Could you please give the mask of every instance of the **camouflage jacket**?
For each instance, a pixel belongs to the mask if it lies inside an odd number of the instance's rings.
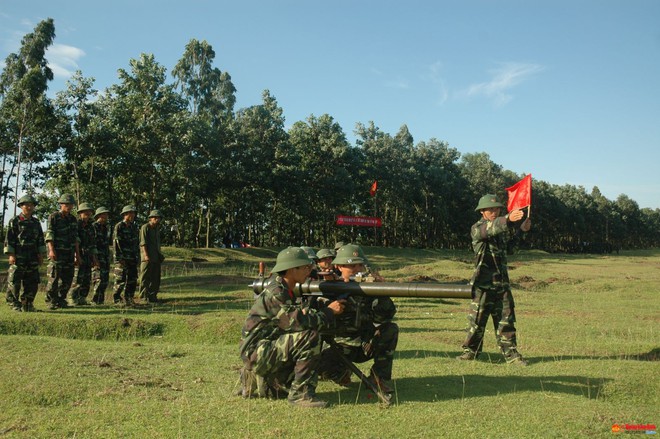
[[[59,211],[51,214],[48,219],[47,224],[47,229],[45,235],[45,242],[53,242],[54,248],[57,251],[75,252],[76,243],[79,243],[77,218],[70,214],[65,215]]]
[[[483,218],[474,224],[471,229],[472,246],[475,253],[475,270],[470,284],[481,287],[494,287],[503,286],[508,288],[509,280],[507,265],[507,254],[519,238],[519,228],[517,224],[510,223],[507,216],[501,216],[492,221],[488,221]]]
[[[97,256],[102,258],[109,259],[110,249],[109,251],[110,239],[109,228],[108,224],[102,224],[97,221],[93,223],[93,227],[95,231],[96,246],[97,252]]]
[[[12,254],[16,256],[18,264],[33,261],[37,261],[38,253],[45,254],[46,250],[44,235],[40,222],[33,216],[29,218],[24,217],[22,213],[10,219],[5,239],[4,250],[4,254]]]
[[[92,220],[84,221],[80,218],[78,221],[79,251],[80,250],[81,257],[85,258],[90,257],[97,254],[96,241],[96,234],[94,226]]]
[[[392,321],[397,311],[394,303],[390,297],[384,296],[380,297],[361,297],[356,304],[348,304],[343,314],[337,316],[336,331],[335,341],[341,345],[354,346],[360,346],[365,342],[371,340],[378,326],[384,323],[388,323]],[[353,309],[355,306],[359,306],[359,327],[355,327],[356,315]]]
[[[124,221],[121,221],[115,225],[114,232],[114,239],[113,243],[115,258],[116,261],[125,260],[138,262],[139,258],[139,233],[138,228],[135,222],[128,223]]]
[[[317,310],[307,307],[303,313],[303,306],[296,299],[293,293],[278,275],[257,297],[242,328],[242,338],[240,346],[241,356],[245,359],[255,350],[259,341],[264,339],[273,340],[286,333],[298,332],[309,329],[322,330],[334,327],[335,320],[333,312],[327,308]]]

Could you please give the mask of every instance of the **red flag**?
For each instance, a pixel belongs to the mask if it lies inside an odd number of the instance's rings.
[[[508,196],[508,203],[507,207],[509,212],[531,205],[531,187],[532,185],[531,174],[529,174],[521,180],[510,187],[506,188]]]
[[[376,195],[377,190],[378,186],[378,184],[377,180],[374,180],[373,184],[371,186],[370,190],[370,194],[372,197]]]

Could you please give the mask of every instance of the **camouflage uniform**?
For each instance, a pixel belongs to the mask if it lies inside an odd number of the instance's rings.
[[[399,327],[392,320],[396,312],[396,308],[390,297],[365,297],[361,307],[361,324],[359,328],[352,329],[334,338],[342,349],[344,356],[354,363],[361,363],[374,359],[371,369],[371,376],[386,381],[391,380],[394,355],[398,341]],[[349,382],[351,373],[348,368],[339,358],[335,349],[326,349],[322,352],[319,372],[324,379],[330,379],[341,384]],[[343,321],[347,321],[346,328],[352,325],[354,314],[347,310],[344,315],[340,316],[337,323],[338,331],[342,331]]]
[[[116,224],[114,230],[114,251],[115,257],[114,274],[115,278],[113,299],[115,304],[122,303],[122,292],[124,295],[124,300],[127,305],[132,305],[137,283],[137,275],[138,271],[137,267],[139,256],[139,233],[135,221],[127,222],[123,220]]]
[[[515,305],[510,287],[507,266],[507,249],[518,237],[518,227],[508,221],[508,216],[501,216],[491,221],[482,218],[471,227],[472,246],[476,256],[475,270],[471,281],[473,297],[468,315],[468,321],[467,336],[462,346],[466,354],[475,359],[482,350],[484,333],[490,315],[492,317],[497,343],[508,362],[520,358],[516,350]]]
[[[45,254],[46,250],[43,231],[40,222],[33,216],[26,218],[22,213],[9,220],[4,247],[4,254],[13,254],[16,259],[16,263],[10,266],[8,272],[8,281],[7,300],[16,310],[33,311],[33,302],[36,296],[40,280],[39,273],[39,254]],[[23,294],[20,296],[21,284],[23,288]]]
[[[103,304],[105,300],[105,292],[109,283],[110,257],[110,237],[108,224],[95,221],[93,225],[95,232],[97,253],[98,267],[92,270],[92,287],[94,295],[92,300],[96,304]],[[99,210],[96,211],[98,216]]]
[[[52,242],[55,250],[56,260],[50,260],[47,267],[47,275],[48,281],[46,289],[46,302],[50,303],[51,309],[68,306],[66,299],[67,294],[71,286],[74,274],[74,264],[76,253],[76,248],[79,241],[77,219],[71,214],[65,214],[59,211],[49,215],[45,237],[46,243]]]
[[[92,270],[97,253],[96,242],[96,233],[92,219],[88,218],[87,220],[79,219],[78,222],[79,245],[80,259],[78,266],[74,269],[74,281],[70,291],[72,300],[75,305],[88,305],[86,299],[89,293],[92,275]]]
[[[304,314],[301,305],[297,303],[294,295],[280,276],[276,276],[256,299],[243,326],[240,347],[240,354],[245,366],[242,373],[255,373],[260,379],[258,389],[259,395],[265,396],[272,391],[272,396],[287,395],[291,402],[301,398],[314,396],[318,378],[317,369],[321,349],[319,331],[334,327],[335,318],[331,310],[327,308],[320,311],[309,309]]]

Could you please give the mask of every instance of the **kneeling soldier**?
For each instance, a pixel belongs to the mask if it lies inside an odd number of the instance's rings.
[[[272,280],[257,298],[249,313],[243,328],[240,346],[240,354],[245,366],[241,370],[242,395],[246,397],[261,396],[269,396],[278,397],[280,393],[288,395],[288,400],[292,405],[304,407],[326,407],[326,402],[316,398],[315,391],[318,378],[317,371],[321,347],[319,331],[334,327],[335,316],[343,312],[344,305],[342,301],[330,302],[328,306],[319,310],[303,308],[293,291],[294,286],[305,281],[312,269],[312,262],[302,248],[290,247],[278,253],[276,264],[272,271]]]

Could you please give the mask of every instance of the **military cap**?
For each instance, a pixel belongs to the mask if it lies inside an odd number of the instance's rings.
[[[78,207],[77,211],[78,213],[86,211],[89,211],[94,212],[94,209],[90,203],[81,203]]]
[[[335,252],[329,249],[320,249],[316,254],[317,259],[322,259],[330,257],[333,258],[335,257]]]
[[[334,248],[335,252],[340,248],[345,245],[345,242],[341,241],[339,241],[335,243]]]
[[[155,209],[153,210],[151,210],[148,217],[150,218],[155,217],[162,218],[163,216],[160,212],[159,210]]]
[[[124,216],[123,215],[129,212],[133,212],[137,213],[137,210],[135,206],[133,205],[125,205],[122,210],[120,214],[120,215]]]
[[[334,260],[333,259],[332,264],[339,265],[364,264],[368,264],[368,260],[364,254],[363,249],[358,245],[352,244],[348,244],[343,246],[338,250]]]
[[[76,204],[75,198],[74,198],[72,194],[65,193],[60,196],[58,200],[58,204]]]
[[[29,195],[25,195],[18,199],[18,201],[17,206],[20,207],[24,204],[29,203],[36,205],[38,204],[36,200],[33,196]]]
[[[497,207],[502,208],[506,207],[497,199],[497,196],[493,194],[486,194],[480,198],[479,202],[474,211],[479,211],[483,209],[493,208]]]
[[[303,247],[300,247],[307,255],[311,260],[317,260],[318,258],[317,254],[316,253],[312,247],[305,246],[301,246]]]
[[[273,267],[272,272],[277,273],[293,268],[309,265],[313,262],[304,250],[299,247],[289,247],[280,252],[277,257],[275,266]]]
[[[94,218],[96,218],[102,214],[106,213],[110,213],[109,209],[103,206],[101,206],[97,208],[94,215]]]

